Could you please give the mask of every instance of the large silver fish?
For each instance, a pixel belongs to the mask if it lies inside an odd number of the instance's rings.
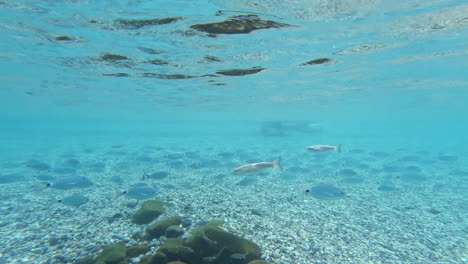
[[[307,147],[306,149],[315,152],[324,152],[334,150],[338,150],[336,151],[341,152],[341,144],[337,145],[339,146],[325,145],[315,145]]]
[[[242,166],[238,168],[233,171],[233,174],[244,175],[254,175],[263,172],[272,168],[281,170],[282,172],[281,162],[280,164],[281,159],[279,157],[278,159],[273,161],[274,162],[265,162],[253,163]]]

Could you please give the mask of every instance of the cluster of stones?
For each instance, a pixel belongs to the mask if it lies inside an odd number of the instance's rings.
[[[178,216],[169,217],[155,222],[152,222],[165,212],[165,208],[168,204],[158,200],[148,200],[143,203],[132,218],[132,222],[136,224],[149,224],[146,228],[144,234],[138,238],[143,244],[126,247],[125,242],[120,242],[106,246],[101,253],[94,257],[89,256],[74,263],[77,264],[119,264],[130,263],[130,260],[138,259],[138,264],[249,264],[268,264],[261,259],[261,248],[256,244],[248,240],[234,234],[230,233],[223,229],[221,221],[212,221],[200,226],[194,228],[186,235],[183,227],[189,227],[190,223],[187,224],[182,217]],[[149,253],[152,246],[144,244],[144,241],[151,241],[155,239],[161,240],[161,236],[165,242],[158,247],[154,254]]]

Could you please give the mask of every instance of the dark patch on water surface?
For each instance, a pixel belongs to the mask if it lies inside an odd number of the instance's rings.
[[[170,64],[166,61],[159,59],[150,59],[152,60],[147,60],[142,62],[145,63],[155,65],[166,65]]]
[[[242,76],[254,74],[260,72],[266,68],[258,67],[252,67],[254,68],[246,69],[238,69],[220,70],[215,73],[227,76]]]
[[[214,56],[211,56],[207,55],[203,57],[206,61],[213,62],[221,62],[223,61],[219,58]]]
[[[24,176],[16,173],[9,173],[7,174],[0,174],[0,184],[14,183],[15,182],[23,181],[25,180]]]
[[[327,58],[318,58],[320,59],[316,59],[305,62],[300,64],[299,66],[306,66],[311,65],[322,64],[327,63],[332,61],[331,59]]]
[[[77,194],[75,195],[68,196],[58,201],[65,205],[72,206],[77,206],[82,205],[88,202],[89,200],[87,197],[82,195]]]
[[[53,171],[54,173],[59,174],[74,174],[76,173],[76,169],[75,168],[63,167],[57,167],[59,168],[54,168]]]
[[[245,177],[240,181],[237,183],[237,185],[246,186],[252,185],[256,183],[258,181],[257,177],[250,176],[246,176],[248,177]]]
[[[52,167],[48,164],[44,162],[37,160],[33,159],[26,162],[26,167],[39,171],[44,171],[52,169],[50,168]]]
[[[93,184],[87,177],[75,175],[76,176],[70,176],[60,177],[55,180],[51,182],[51,188],[60,189],[64,190],[76,188],[87,188],[92,186]]]
[[[128,197],[139,200],[143,200],[151,198],[156,196],[157,192],[157,188],[146,185],[148,184],[142,183],[137,183],[130,186],[130,187],[125,193]]]
[[[76,38],[64,35],[58,35],[60,36],[56,36],[55,35],[54,40],[59,41],[75,41],[76,39]]]
[[[345,193],[340,189],[335,186],[327,184],[320,184],[322,185],[317,185],[310,188],[310,189],[306,190],[306,193],[309,194],[318,199],[325,200],[332,200],[339,199],[345,197]]]
[[[199,24],[191,25],[190,28],[200,31],[212,34],[246,34],[252,31],[262,29],[275,28],[288,27],[293,25],[280,22],[269,20],[265,20],[261,19],[256,15],[241,15],[237,16],[234,16],[226,20],[220,22],[216,22],[203,24]]]
[[[102,74],[103,76],[112,77],[130,77],[131,75],[127,73],[123,73],[121,72],[119,73],[106,73]]]
[[[147,54],[151,54],[151,55],[164,53],[164,51],[162,51],[158,50],[145,47],[137,47],[138,49],[139,50]]]
[[[454,162],[458,160],[458,157],[454,155],[440,155],[436,157],[438,158],[437,159],[441,161],[450,162]]]
[[[148,174],[145,176],[151,179],[158,179],[156,180],[167,178],[169,176],[169,172],[163,171],[157,171],[159,172],[150,173],[152,174]]]
[[[364,182],[364,178],[363,178],[359,176],[348,176],[343,179],[343,182],[347,184],[359,184]]]
[[[184,18],[180,17],[168,17],[168,18],[146,19],[117,19],[114,21],[117,26],[124,29],[128,29],[132,30],[137,29],[144,27],[151,26],[168,24],[173,23]]]
[[[355,176],[359,174],[355,171],[351,169],[341,169],[343,170],[339,170],[338,173],[339,175],[344,176]]]
[[[165,79],[169,80],[184,79],[188,79],[200,77],[201,76],[196,76],[181,74],[164,74],[152,73],[148,72],[146,73],[141,73],[137,75],[140,77],[150,78]]]

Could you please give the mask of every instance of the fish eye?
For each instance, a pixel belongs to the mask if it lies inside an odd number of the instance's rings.
[[[57,201],[60,203],[63,201],[60,199]]]
[[[121,192],[124,194],[126,194],[128,192],[124,190],[124,191]]]
[[[52,186],[52,184],[50,183],[46,183],[45,186],[48,187]]]
[[[311,191],[308,189],[304,191],[307,192],[307,193]]]

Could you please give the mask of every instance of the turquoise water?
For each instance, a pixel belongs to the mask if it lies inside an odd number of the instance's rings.
[[[468,135],[468,5],[463,1],[408,1],[397,4],[390,1],[222,1],[136,1],[0,1],[0,65],[1,69],[0,110],[0,171],[1,205],[0,232],[4,246],[0,252],[0,263],[72,263],[87,256],[96,256],[104,246],[123,240],[128,247],[139,243],[150,244],[158,251],[158,240],[141,242],[131,235],[147,226],[133,224],[130,220],[144,200],[157,198],[172,204],[161,218],[179,215],[190,220],[191,224],[184,227],[187,235],[200,221],[223,220],[225,229],[258,244],[263,253],[256,258],[272,263],[463,263],[467,261],[467,218]],[[255,162],[271,162],[281,156],[283,171],[273,169],[246,177],[230,174],[235,168]],[[225,21],[236,22],[235,29],[259,28],[250,32],[205,32],[192,25]],[[143,183],[149,188],[148,197],[136,198],[115,193]],[[306,150],[307,145],[342,145],[342,152],[315,153]],[[332,192],[309,195],[306,191],[330,185]],[[167,177],[147,176],[160,171],[169,173]],[[126,258],[125,263],[138,263],[139,259]],[[116,221],[107,221],[112,215],[120,215]],[[93,183],[83,184],[81,176]],[[250,213],[255,208],[261,216]],[[214,263],[231,263],[218,259]],[[48,243],[52,238],[59,246]],[[181,258],[189,264],[198,263]]]

